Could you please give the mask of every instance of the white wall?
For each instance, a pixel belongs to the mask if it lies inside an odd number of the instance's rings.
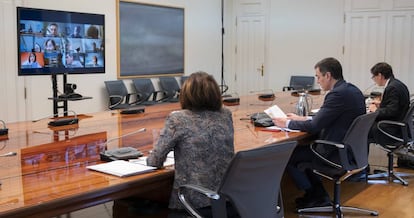
[[[68,75],[68,82],[77,84],[77,92],[84,95],[93,97],[93,99],[73,102],[69,102],[69,109],[81,113],[88,113],[107,110],[107,95],[104,85],[104,80],[112,80],[117,78],[117,50],[118,46],[117,39],[117,19],[116,0],[9,0],[0,0],[1,19],[0,24],[0,48],[3,52],[0,59],[1,70],[0,68],[0,102],[2,102],[0,109],[0,119],[10,122],[16,121],[37,119],[53,115],[53,108],[52,101],[47,98],[52,96],[52,83],[49,76],[17,77],[17,60],[16,19],[16,7],[18,6],[49,9],[101,14],[105,14],[105,39],[106,73],[90,75]],[[181,0],[144,0],[138,2],[172,6],[185,8],[185,20],[186,24],[185,41],[185,74],[198,70],[205,70],[219,78],[221,45],[220,24],[221,0],[193,0],[189,1]],[[24,100],[25,87],[27,96],[26,100]],[[58,77],[59,84],[63,78]],[[58,84],[59,89],[62,90],[62,85]]]
[[[343,0],[314,0],[310,1],[306,0],[281,0],[279,1],[271,1],[270,10],[269,30],[268,65],[271,74],[269,87],[279,91],[288,84],[289,79],[291,74],[314,76],[314,65],[320,60],[326,57],[334,57],[342,61],[343,29]]]

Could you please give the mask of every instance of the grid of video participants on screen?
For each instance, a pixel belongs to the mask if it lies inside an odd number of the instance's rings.
[[[68,23],[45,22],[29,20],[21,20],[20,25],[20,57],[22,69],[35,68],[87,68],[104,67],[104,61],[103,26],[99,25]]]

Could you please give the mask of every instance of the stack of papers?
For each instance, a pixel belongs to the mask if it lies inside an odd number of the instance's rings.
[[[114,175],[120,177],[125,177],[135,175],[152,171],[156,169],[156,167],[141,165],[142,164],[137,164],[123,160],[116,160],[110,162],[94,165],[88,166],[85,168],[92,170],[109,174]]]

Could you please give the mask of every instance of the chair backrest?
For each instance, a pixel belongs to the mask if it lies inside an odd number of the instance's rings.
[[[151,80],[152,79],[148,79],[142,78],[140,79],[133,79],[132,81],[136,91],[139,95],[140,97],[140,101],[148,101],[148,100],[150,97],[155,91],[155,89]]]
[[[345,170],[351,170],[364,167],[368,165],[368,135],[371,128],[379,112],[374,112],[372,113],[364,114],[357,117],[350,126],[343,140],[343,144],[345,145],[345,149],[340,149],[341,164]],[[350,152],[353,155],[349,156]]]
[[[406,130],[402,132],[404,143],[406,143],[410,142],[414,140],[413,136],[414,132],[414,127],[413,129],[414,123],[414,101],[410,101],[410,106],[404,118],[404,123],[406,123]]]
[[[306,89],[304,90],[310,89],[313,87],[315,78],[314,76],[291,76],[290,80],[290,84],[289,86],[295,90],[301,90]]]
[[[180,82],[182,86],[183,84],[189,77],[190,76],[183,76],[180,78]]]
[[[162,87],[162,91],[165,91],[168,97],[173,97],[180,89],[179,85],[177,81],[174,77],[161,77],[159,78],[161,89]]]
[[[229,166],[218,191],[219,194],[227,197],[233,204],[242,217],[281,217],[282,213],[278,214],[277,208],[280,189],[280,185],[281,179],[290,156],[296,145],[296,141],[291,141],[267,146],[245,151],[241,151],[236,154]]]
[[[111,81],[106,81],[104,82],[109,96],[120,96],[124,97],[128,95],[128,91],[123,81],[121,80],[115,80]],[[110,98],[110,103],[111,105],[115,104],[119,102],[119,99],[115,98]]]

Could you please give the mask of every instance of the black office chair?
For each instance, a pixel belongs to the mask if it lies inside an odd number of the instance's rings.
[[[179,187],[178,195],[180,200],[190,214],[195,217],[201,217],[191,205],[185,196],[191,190],[203,194],[211,200],[212,210],[213,217],[227,217],[226,204],[228,200],[241,217],[264,217],[268,218],[275,217],[283,217],[284,214],[280,188],[280,184],[283,173],[292,152],[296,145],[296,141],[291,141],[262,147],[250,150],[242,151],[237,153],[231,162],[217,191],[190,184]]]
[[[182,86],[185,81],[190,77],[188,76],[181,76],[180,80],[181,86]]]
[[[413,175],[405,173],[400,173],[394,172],[393,165],[394,167],[394,154],[402,149],[407,148],[413,148],[414,144],[414,137],[413,139],[414,131],[413,125],[414,107],[414,101],[411,101],[410,106],[404,118],[403,122],[399,122],[387,120],[383,120],[378,122],[377,126],[379,131],[389,138],[391,141],[387,140],[387,142],[376,142],[381,148],[387,152],[388,160],[387,172],[376,174],[369,175],[368,179],[375,179],[368,181],[372,183],[379,182],[375,180],[376,179],[381,178],[386,178],[390,181],[399,182],[403,185],[407,186],[408,182],[401,178],[407,176],[412,177]],[[399,131],[395,132],[390,132],[390,127]]]
[[[291,76],[289,86],[284,86],[282,89],[282,91],[303,90],[307,90],[312,89],[314,85],[315,77],[311,76]]]
[[[113,110],[114,109],[126,109],[136,105],[137,101],[137,99],[132,100],[131,96],[135,96],[136,98],[136,93],[128,93],[128,91],[123,81],[121,80],[115,80],[111,81],[106,81],[104,82],[109,96],[109,109]]]
[[[177,81],[174,77],[160,77],[159,80],[162,91],[164,91],[167,98],[169,102],[178,102],[179,95],[180,89],[179,85]]]
[[[152,105],[163,101],[167,98],[163,96],[165,92],[161,91],[156,91],[152,82],[151,79],[147,79],[141,78],[139,79],[133,79],[132,81],[135,89],[138,95],[139,100],[137,104],[146,105]]]
[[[318,159],[317,160],[320,164],[312,164],[313,172],[334,182],[334,188],[333,205],[329,206],[317,207],[298,209],[298,213],[315,212],[334,212],[337,217],[342,217],[342,212],[352,211],[355,212],[359,212],[375,216],[379,215],[377,211],[352,207],[342,206],[340,203],[340,184],[351,176],[364,170],[368,165],[368,156],[367,141],[370,128],[374,122],[378,112],[365,114],[358,117],[353,121],[341,143],[323,140],[317,140],[311,145],[311,149]],[[319,151],[319,149],[324,149],[324,147],[328,147],[337,148],[340,162],[336,163],[323,156]]]

